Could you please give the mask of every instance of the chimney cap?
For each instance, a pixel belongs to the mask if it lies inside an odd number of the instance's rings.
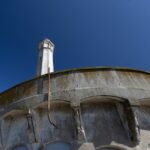
[[[50,41],[51,40],[47,38],[45,39],[39,44],[39,48],[40,50],[43,49],[49,49],[53,50],[54,48],[54,44]]]

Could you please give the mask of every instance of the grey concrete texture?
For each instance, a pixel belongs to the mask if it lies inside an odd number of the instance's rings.
[[[79,149],[80,150],[95,150],[93,143],[83,143]]]
[[[48,75],[41,76],[15,86],[5,91],[0,94],[0,149],[12,150],[20,146],[28,150],[32,149],[37,150],[48,149],[47,146],[51,144],[64,143],[68,144],[71,150],[75,150],[83,148],[86,144],[84,143],[92,143],[95,150],[148,150],[150,143],[150,73],[131,69],[111,68],[90,68],[88,69],[79,69],[53,73],[51,74],[50,85],[50,109],[48,112]]]

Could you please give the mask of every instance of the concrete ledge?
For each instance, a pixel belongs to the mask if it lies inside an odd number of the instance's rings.
[[[95,148],[93,144],[94,143],[83,143],[79,149],[77,150],[95,150]]]

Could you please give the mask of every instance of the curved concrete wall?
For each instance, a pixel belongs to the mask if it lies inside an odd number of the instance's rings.
[[[87,69],[73,70],[52,74],[50,83],[51,91],[50,111],[48,114],[48,105],[47,101],[48,97],[48,75],[42,76],[23,83],[12,88],[0,94],[0,144],[1,149],[14,149],[20,146],[30,150],[31,149],[47,149],[46,147],[52,143],[62,143],[70,145],[72,150],[81,149],[83,143],[93,143],[94,147],[99,150],[125,149],[129,149],[147,150],[150,143],[150,83],[150,74],[145,72],[129,69],[116,69],[106,68],[100,69]]]

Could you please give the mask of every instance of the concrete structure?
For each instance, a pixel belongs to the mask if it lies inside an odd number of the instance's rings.
[[[150,147],[150,73],[138,70],[118,68],[85,68],[83,69],[75,69],[59,72],[52,73],[50,81],[51,88],[50,101],[50,113],[48,110],[49,76],[47,74],[22,83],[5,91],[0,94],[0,149],[3,150],[70,150],[117,150],[148,150]]]
[[[39,46],[39,54],[38,59],[37,72],[37,76],[43,75],[48,73],[50,72],[54,72],[53,57],[54,48],[54,44],[48,39],[46,39],[42,41]]]

